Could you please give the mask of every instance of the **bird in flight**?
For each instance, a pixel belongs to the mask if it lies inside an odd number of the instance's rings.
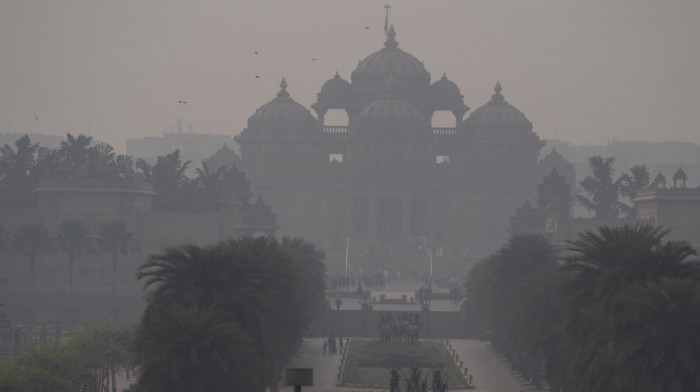
[[[366,30],[369,30],[370,29],[370,25],[366,25],[364,26]]]
[[[257,51],[252,52],[255,54],[256,54],[260,53]]]
[[[255,75],[255,78],[258,79],[261,77],[259,75]]]
[[[34,120],[38,120],[39,119],[38,115],[36,115],[32,116],[36,119]]]
[[[312,61],[317,61],[317,58],[312,58],[311,62]]]
[[[182,100],[178,100],[178,103],[185,104],[188,102]]]

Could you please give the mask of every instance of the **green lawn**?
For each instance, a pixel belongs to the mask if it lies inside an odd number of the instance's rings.
[[[425,341],[418,344],[383,342],[378,340],[368,341],[353,340],[350,345],[343,375],[343,384],[382,386],[387,386],[389,381],[389,370],[394,366],[405,369],[418,365],[422,370],[424,376],[429,375],[434,368],[444,369],[448,377],[448,383],[450,387],[467,384],[466,380],[442,343],[438,341]],[[429,386],[431,381],[429,377]]]

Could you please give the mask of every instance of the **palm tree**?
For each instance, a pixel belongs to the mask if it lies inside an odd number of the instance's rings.
[[[579,235],[578,239],[570,242],[570,253],[566,260],[566,269],[576,273],[568,288],[568,295],[572,300],[596,301],[601,300],[609,302],[623,283],[636,283],[650,278],[657,279],[665,276],[672,277],[682,277],[693,273],[698,264],[689,259],[697,253],[690,244],[680,241],[663,241],[669,230],[662,227],[645,224],[637,224],[618,227],[600,227],[598,233],[587,231]]]
[[[71,298],[73,294],[73,274],[74,264],[77,257],[89,248],[90,244],[89,230],[85,224],[80,220],[67,220],[60,223],[56,232],[58,239],[59,248],[68,254],[69,266],[69,289]]]
[[[154,200],[154,208],[163,211],[186,210],[190,209],[193,203],[185,194],[186,188],[190,181],[186,176],[186,172],[191,161],[182,162],[180,158],[180,151],[177,150],[165,156],[159,156],[156,163],[151,169],[150,177],[155,191],[158,194]],[[147,168],[144,165],[143,171],[145,176]]]
[[[587,195],[576,195],[577,201],[587,209],[594,212],[596,218],[605,219],[616,218],[621,215],[625,215],[629,214],[631,207],[619,201],[619,197],[621,188],[621,179],[615,180],[613,178],[614,171],[613,164],[616,158],[610,157],[604,159],[600,156],[594,156],[589,158],[589,163],[594,175],[586,177],[580,184]]]
[[[68,170],[73,171],[83,167],[88,163],[89,153],[89,146],[92,140],[92,137],[80,134],[76,137],[67,132],[66,139],[62,141],[58,152],[62,163],[67,171]]]
[[[148,323],[142,324],[137,332],[135,341],[136,359],[140,372],[137,387],[141,390],[164,392],[176,390],[185,392],[208,391],[246,391],[261,390],[264,384],[262,359],[250,335],[223,313],[212,306],[202,309],[194,305],[186,307],[176,303],[170,305],[163,311],[153,314]]]
[[[580,235],[578,240],[571,242],[571,254],[567,257],[565,269],[571,273],[571,279],[563,291],[566,301],[564,318],[565,352],[569,353],[568,366],[562,369],[568,390],[575,391],[635,390],[632,385],[619,389],[615,383],[619,378],[615,353],[617,346],[614,335],[610,332],[621,319],[620,310],[624,310],[617,299],[627,287],[669,278],[680,279],[691,277],[697,281],[698,260],[690,258],[697,253],[688,243],[663,240],[668,231],[660,227],[639,225],[616,227],[601,227],[598,233],[588,231]]]
[[[318,271],[324,268],[318,265],[321,255],[315,248],[300,240],[288,242],[285,249],[272,237],[243,237],[204,247],[188,244],[164,249],[164,253],[152,255],[137,273],[137,278],[144,281],[144,288],[147,292],[147,305],[141,325],[146,330],[176,305],[192,312],[212,307],[228,321],[238,326],[250,339],[262,363],[251,371],[261,370],[264,383],[259,386],[276,384],[280,368],[280,347],[282,356],[290,354],[291,349],[308,326],[309,303],[316,303],[322,294],[319,290],[325,283],[317,280],[324,275]],[[304,285],[299,275],[308,272]]]
[[[106,143],[102,142],[88,148],[87,155],[87,168],[89,173],[96,178],[104,178],[110,168],[111,169],[114,165],[115,155],[113,147]]]
[[[197,168],[196,171],[197,175],[195,182],[198,204],[201,209],[207,211],[215,211],[219,210],[220,206],[224,174],[228,167],[224,166],[220,167],[217,171],[211,172],[206,162],[202,161],[202,168]]]
[[[128,245],[133,233],[127,230],[125,223],[113,221],[104,224],[98,236],[98,241],[102,249],[111,253],[112,259],[112,296],[116,296],[116,271],[118,263],[119,253],[125,254],[127,253]]]
[[[25,135],[14,143],[16,148],[15,150],[8,145],[0,146],[0,202],[4,203],[12,207],[28,207],[33,206],[34,198],[32,191],[36,181],[32,176],[36,165],[36,154],[39,148],[38,144],[32,143],[29,136]]]
[[[17,229],[14,240],[14,246],[28,256],[29,260],[31,287],[31,294],[34,295],[35,266],[38,253],[49,248],[49,231],[40,224],[26,224]]]
[[[700,390],[700,373],[696,372],[700,364],[700,337],[697,332],[700,328],[700,280],[693,278],[663,278],[658,281],[649,281],[625,287],[615,301],[615,305],[621,309],[614,319],[611,359],[616,369],[613,390],[675,391],[687,391]]]

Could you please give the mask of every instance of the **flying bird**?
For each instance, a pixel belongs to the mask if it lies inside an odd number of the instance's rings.
[[[182,100],[178,100],[178,103],[185,104],[188,102]]]
[[[311,62],[312,61],[317,61],[317,58],[312,58]]]
[[[259,75],[255,75],[255,78],[258,79],[261,77]]]
[[[364,26],[366,30],[369,30],[370,29],[370,25],[366,25]]]
[[[36,119],[34,120],[38,120],[39,119],[38,115],[36,115],[32,116]]]
[[[258,51],[255,51],[252,53],[257,54],[258,54]]]

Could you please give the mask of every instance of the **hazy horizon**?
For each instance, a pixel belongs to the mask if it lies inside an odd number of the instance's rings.
[[[176,129],[175,120],[182,119],[186,133],[191,122],[195,133],[238,134],[246,127],[249,115],[276,95],[282,76],[286,78],[291,97],[309,109],[324,82],[337,72],[348,81],[359,60],[383,47],[384,3],[392,6],[389,19],[395,27],[400,48],[423,61],[434,82],[444,73],[460,87],[466,104],[474,110],[489,100],[497,80],[501,82],[506,100],[524,112],[541,138],[584,144],[604,144],[609,140],[700,142],[694,111],[700,102],[700,53],[694,43],[700,35],[700,3],[692,0],[589,2],[543,0],[527,1],[446,0],[436,3],[414,0],[395,1],[252,0],[196,2],[188,1],[122,1],[116,2],[28,0],[0,3],[0,129],[2,133],[86,134],[109,143],[123,153],[126,138],[157,136]]]

